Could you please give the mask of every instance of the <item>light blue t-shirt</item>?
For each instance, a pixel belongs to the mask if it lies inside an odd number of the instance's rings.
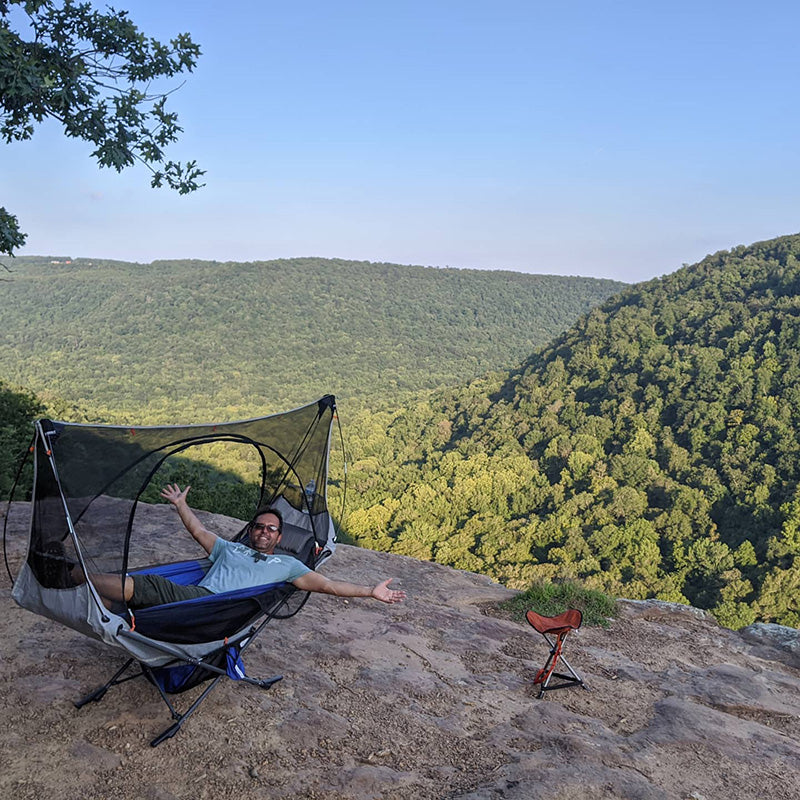
[[[218,537],[209,556],[213,564],[198,585],[214,593],[219,593],[279,582],[290,582],[311,571],[301,562],[292,556],[280,554],[263,554],[245,545],[233,542]]]

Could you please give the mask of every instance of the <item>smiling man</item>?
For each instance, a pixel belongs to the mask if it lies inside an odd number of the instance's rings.
[[[127,576],[123,584],[118,575],[92,574],[92,581],[98,592],[107,603],[123,601],[132,609],[140,608],[273,583],[290,582],[299,589],[345,597],[370,597],[389,604],[402,602],[406,596],[405,592],[388,588],[392,578],[371,587],[330,579],[315,572],[293,556],[273,552],[281,540],[282,520],[279,512],[272,508],[258,512],[248,527],[250,546],[224,539],[205,528],[185,500],[190,487],[181,490],[177,484],[168,484],[160,494],[175,506],[185,527],[207,554],[212,564],[205,576],[196,586],[183,586],[159,575],[143,575]],[[83,582],[83,576],[72,575],[76,582]]]

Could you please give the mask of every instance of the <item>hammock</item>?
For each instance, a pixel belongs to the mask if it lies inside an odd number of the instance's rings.
[[[272,584],[131,611],[123,606],[108,610],[91,580],[92,573],[112,573],[120,576],[155,573],[184,584],[198,583],[208,567],[208,559],[185,558],[166,564],[150,564],[153,555],[145,525],[137,524],[137,507],[148,486],[164,484],[159,472],[167,460],[198,446],[221,443],[243,448],[260,466],[260,487],[256,504],[240,516],[248,519],[257,509],[268,505],[280,510],[283,522],[279,552],[291,554],[314,570],[335,551],[335,530],[328,510],[326,492],[331,429],[335,415],[335,399],[329,395],[314,403],[287,412],[250,420],[212,425],[144,427],[101,426],[40,420],[35,424],[33,493],[27,556],[14,582],[12,597],[19,605],[124,651],[130,659],[108,682],[77,702],[76,707],[101,698],[109,687],[142,675],[156,686],[176,722],[150,743],[154,746],[174,735],[221,678],[227,677],[267,688],[282,676],[261,680],[245,675],[241,654],[270,620],[297,614],[309,595],[287,583]],[[190,689],[210,678],[213,682],[184,714],[178,714],[166,695]],[[196,555],[198,546],[186,530],[175,534],[175,554]],[[76,586],[67,576],[79,567],[87,581]],[[247,543],[247,525],[231,538]],[[140,672],[122,677],[136,663]]]

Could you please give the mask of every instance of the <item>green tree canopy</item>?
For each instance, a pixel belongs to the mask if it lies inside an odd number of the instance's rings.
[[[32,138],[36,126],[48,118],[60,122],[67,137],[81,138],[95,146],[92,154],[100,166],[122,170],[138,161],[152,170],[151,186],[167,185],[183,194],[199,188],[198,180],[204,174],[193,160],[184,164],[166,159],[165,148],[176,140],[181,131],[176,114],[166,110],[167,90],[154,89],[159,80],[192,71],[201,51],[188,34],[179,34],[166,45],[143,34],[124,11],[96,12],[89,3],[47,0],[0,0],[0,134],[5,143]],[[15,215],[0,206],[0,253],[10,255],[26,241]]]
[[[628,288],[596,309],[510,374],[484,377],[468,386],[431,395],[425,402],[392,417],[384,438],[372,436],[351,470],[354,542],[409,553],[420,539],[437,561],[483,572],[520,589],[535,579],[574,578],[622,597],[658,597],[709,608],[723,624],[738,628],[758,618],[796,626],[800,560],[800,243],[799,234],[715,254],[673,274]],[[501,478],[510,472],[525,478],[517,484]],[[424,500],[430,487],[445,501]],[[362,466],[374,463],[381,467],[369,472]],[[391,511],[384,523],[378,511]]]
[[[0,500],[4,501],[8,499],[19,467],[33,436],[33,421],[43,410],[40,400],[31,393],[13,388],[0,380]],[[29,465],[23,477],[18,498],[25,496],[30,490],[32,471]]]

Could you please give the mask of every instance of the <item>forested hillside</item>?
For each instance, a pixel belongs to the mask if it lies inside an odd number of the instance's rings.
[[[583,278],[419,267],[319,259],[298,259],[251,263],[175,261],[148,264],[23,257],[10,263],[15,272],[2,284],[3,344],[0,348],[0,375],[7,383],[35,391],[59,416],[108,422],[165,423],[234,419],[295,407],[330,392],[338,397],[341,410],[395,408],[413,393],[465,382],[492,369],[509,368],[573,323],[580,315],[625,286],[617,282]]]
[[[524,586],[534,579],[571,576],[619,595],[636,598],[655,596],[711,609],[723,623],[736,628],[757,618],[798,626],[800,618],[800,236],[792,236],[712,255],[667,277],[632,287],[592,312],[513,373],[474,382],[466,389],[438,394],[395,417],[385,437],[374,434],[355,448],[365,454],[349,473],[354,490],[346,527],[357,543],[487,573],[509,585]]]

